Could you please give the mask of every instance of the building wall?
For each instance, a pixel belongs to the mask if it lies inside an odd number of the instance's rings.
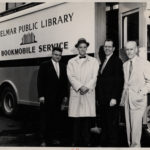
[[[122,42],[122,32],[123,34],[122,29],[123,31],[122,26],[123,26],[122,23],[122,17],[125,13],[129,13],[137,10],[139,13],[139,46],[141,47],[145,47],[146,45],[146,40],[147,42],[146,38],[147,34],[146,36],[146,20],[145,20],[146,18],[144,16],[144,11],[146,7],[146,3],[120,3],[119,6],[119,32],[120,46],[118,47],[122,48],[123,43]]]
[[[106,10],[106,4],[104,3],[96,3],[95,8],[95,42],[96,44],[95,49],[96,47],[95,53],[95,57],[99,58],[98,54],[100,46],[102,46],[103,45],[106,38],[106,13],[105,8]]]
[[[6,3],[0,3],[0,13],[5,11],[6,9]]]

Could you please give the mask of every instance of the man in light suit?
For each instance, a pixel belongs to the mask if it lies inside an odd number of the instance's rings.
[[[107,39],[104,44],[104,51],[106,56],[104,62],[103,60],[100,66],[99,71],[96,88],[96,97],[99,104],[99,108],[98,106],[100,117],[102,130],[101,137],[101,146],[110,147],[117,147],[119,142],[118,134],[119,114],[119,107],[118,107],[120,102],[122,90],[123,88],[123,66],[122,62],[119,58],[119,57],[115,55],[115,48],[113,40]]]
[[[38,82],[37,80],[38,86],[37,84],[38,90],[38,95],[41,107],[41,110],[44,114],[45,120],[44,120],[43,125],[45,122],[46,126],[46,130],[44,132],[44,139],[46,143],[46,145],[50,146],[59,145],[60,143],[59,139],[59,135],[58,131],[60,131],[61,107],[62,101],[67,99],[67,83],[68,85],[67,80],[66,67],[61,63],[60,62],[62,55],[62,49],[59,47],[54,47],[52,51],[52,56],[51,60],[44,62],[41,64],[39,69],[38,76]]]
[[[121,105],[125,106],[125,112],[126,126],[128,143],[130,147],[140,147],[141,134],[142,130],[142,120],[147,104],[147,99],[146,95],[150,89],[150,64],[148,61],[141,58],[137,56],[138,48],[137,50],[137,45],[135,41],[128,41],[126,45],[126,53],[129,59],[129,60],[125,62],[123,66],[124,70],[124,79],[125,77],[124,90],[122,96]]]

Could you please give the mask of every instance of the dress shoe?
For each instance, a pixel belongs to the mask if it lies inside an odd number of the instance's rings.
[[[47,146],[60,146],[61,144],[62,143],[58,140],[51,140],[53,141],[49,141],[47,144]]]
[[[71,147],[78,147],[79,145],[80,144],[73,143],[72,142]]]
[[[88,143],[84,144],[82,142],[81,147],[91,147],[91,144]]]
[[[54,145],[60,145],[62,143],[58,140],[53,140],[52,143]]]
[[[41,147],[45,147],[46,146],[46,142],[44,141],[41,143]]]
[[[93,133],[100,134],[102,129],[96,126],[92,128],[89,130]]]

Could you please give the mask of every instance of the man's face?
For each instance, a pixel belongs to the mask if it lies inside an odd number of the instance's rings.
[[[62,52],[56,50],[52,52],[52,58],[55,62],[59,62],[60,61],[62,56]]]
[[[108,56],[112,54],[113,54],[113,53],[115,49],[113,46],[113,42],[111,41],[105,41],[104,48],[105,55]]]
[[[135,43],[133,42],[128,42],[126,45],[126,50],[125,50],[127,55],[129,59],[131,59],[135,57],[137,53],[137,48]]]
[[[78,49],[79,53],[81,56],[85,56],[86,54],[87,49],[87,45],[85,43],[81,43],[80,45],[79,43]]]

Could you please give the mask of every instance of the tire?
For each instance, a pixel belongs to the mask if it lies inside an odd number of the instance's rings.
[[[16,94],[12,87],[6,86],[8,87],[4,87],[4,88],[1,95],[2,106],[2,110],[5,115],[9,117],[11,117],[15,115],[17,111],[17,101]]]

